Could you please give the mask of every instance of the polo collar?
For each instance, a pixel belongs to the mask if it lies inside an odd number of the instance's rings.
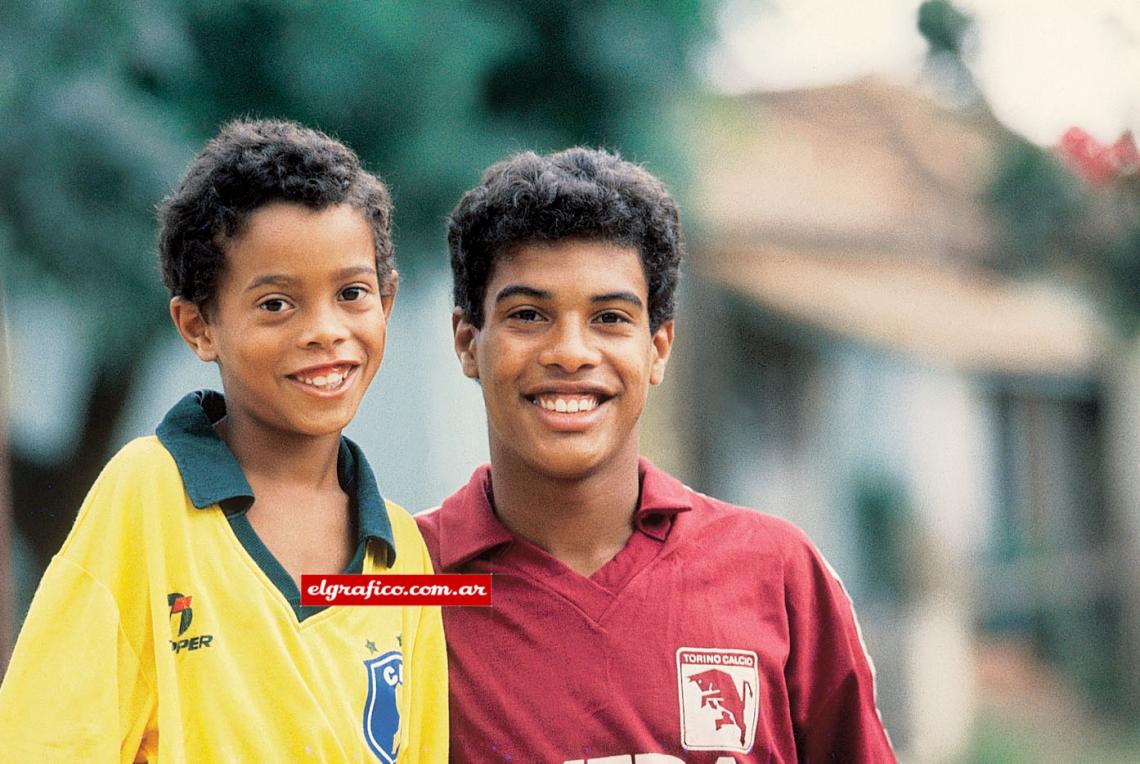
[[[440,509],[440,570],[448,570],[515,540],[515,535],[500,522],[494,512],[491,500],[491,465],[483,465],[474,472],[468,483],[444,501]],[[639,504],[633,518],[634,528],[663,543],[669,537],[676,515],[693,509],[692,492],[679,481],[656,467],[648,459],[641,457],[638,465],[641,488]]]
[[[179,470],[186,491],[196,509],[203,509],[219,504],[236,504],[239,509],[247,509],[254,499],[254,494],[235,457],[212,426],[226,414],[224,395],[210,390],[201,390],[186,395],[168,412],[156,430],[157,437],[173,458]],[[341,436],[337,465],[338,481],[358,511],[358,542],[376,538],[387,546],[389,566],[394,561],[396,552],[390,520],[372,470],[357,444]]]
[[[674,525],[674,520],[678,514],[693,510],[693,492],[676,478],[652,464],[646,457],[640,457],[639,462],[639,476],[641,484],[639,506],[634,516],[634,526],[651,537],[663,542],[669,537]]]
[[[447,570],[482,554],[495,547],[513,542],[516,538],[498,519],[493,510],[490,495],[490,465],[484,465],[476,469],[468,483],[443,502],[440,509],[440,565],[442,570]]]

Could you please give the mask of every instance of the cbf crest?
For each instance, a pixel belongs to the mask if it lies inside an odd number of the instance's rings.
[[[699,648],[681,648],[676,653],[681,724],[682,746],[689,750],[724,750],[746,752],[751,750],[754,742],[759,708],[759,672],[756,652],[742,650]]]
[[[363,662],[368,675],[368,692],[363,713],[363,730],[365,739],[370,749],[379,759],[387,764],[394,764],[399,750],[400,717],[399,704],[403,679],[403,657],[401,652],[393,650]]]

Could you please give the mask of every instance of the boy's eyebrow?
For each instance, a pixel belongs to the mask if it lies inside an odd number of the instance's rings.
[[[296,280],[283,274],[268,274],[255,278],[246,288],[246,292],[265,285],[275,285],[286,286],[294,283]]]
[[[592,303],[601,303],[615,301],[620,301],[629,302],[639,309],[643,306],[643,302],[637,294],[627,291],[619,291],[617,292],[607,293],[594,296],[590,299]]]
[[[495,297],[496,304],[512,296],[519,295],[539,300],[550,300],[553,296],[551,292],[520,284],[513,284],[505,287],[498,292]],[[593,304],[617,301],[627,302],[639,309],[643,307],[643,302],[639,296],[632,292],[625,290],[595,295],[589,299]]]
[[[293,277],[283,274],[268,274],[255,278],[246,288],[246,292],[265,285],[273,285],[288,286],[293,284],[297,281]],[[352,266],[338,271],[333,278],[339,281],[356,275],[376,275],[376,268],[372,266]]]
[[[348,267],[343,269],[336,274],[337,281],[358,275],[378,275],[377,269],[375,265],[365,266],[361,265]]]
[[[494,300],[496,304],[510,297],[517,295],[542,300],[549,300],[552,296],[551,292],[519,284],[513,284],[505,287],[497,293]]]

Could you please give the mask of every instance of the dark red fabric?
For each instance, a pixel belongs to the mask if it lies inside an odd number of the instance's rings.
[[[492,608],[443,608],[450,663],[452,762],[586,762],[611,755],[638,764],[636,754],[657,753],[675,758],[641,758],[652,763],[725,764],[732,762],[891,762],[895,760],[874,705],[872,676],[846,593],[810,541],[789,522],[702,496],[642,459],[641,503],[628,544],[613,560],[589,578],[572,571],[544,551],[512,534],[496,520],[489,498],[490,472],[484,466],[438,509],[416,517],[439,573],[493,573]],[[711,737],[752,740],[750,751],[686,749],[682,736],[702,744]],[[679,651],[700,661],[736,661],[740,655],[756,654],[755,681],[747,668],[729,671],[718,665],[692,667]]]

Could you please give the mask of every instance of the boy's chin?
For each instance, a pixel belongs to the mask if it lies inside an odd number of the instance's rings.
[[[293,430],[298,436],[321,437],[340,434],[352,420],[356,413],[354,409],[351,413],[309,418],[304,419],[293,422]]]
[[[550,479],[562,481],[570,481],[586,479],[598,472],[602,468],[613,461],[596,452],[589,452],[579,453],[564,451],[548,455],[535,454],[529,461],[532,471]]]

